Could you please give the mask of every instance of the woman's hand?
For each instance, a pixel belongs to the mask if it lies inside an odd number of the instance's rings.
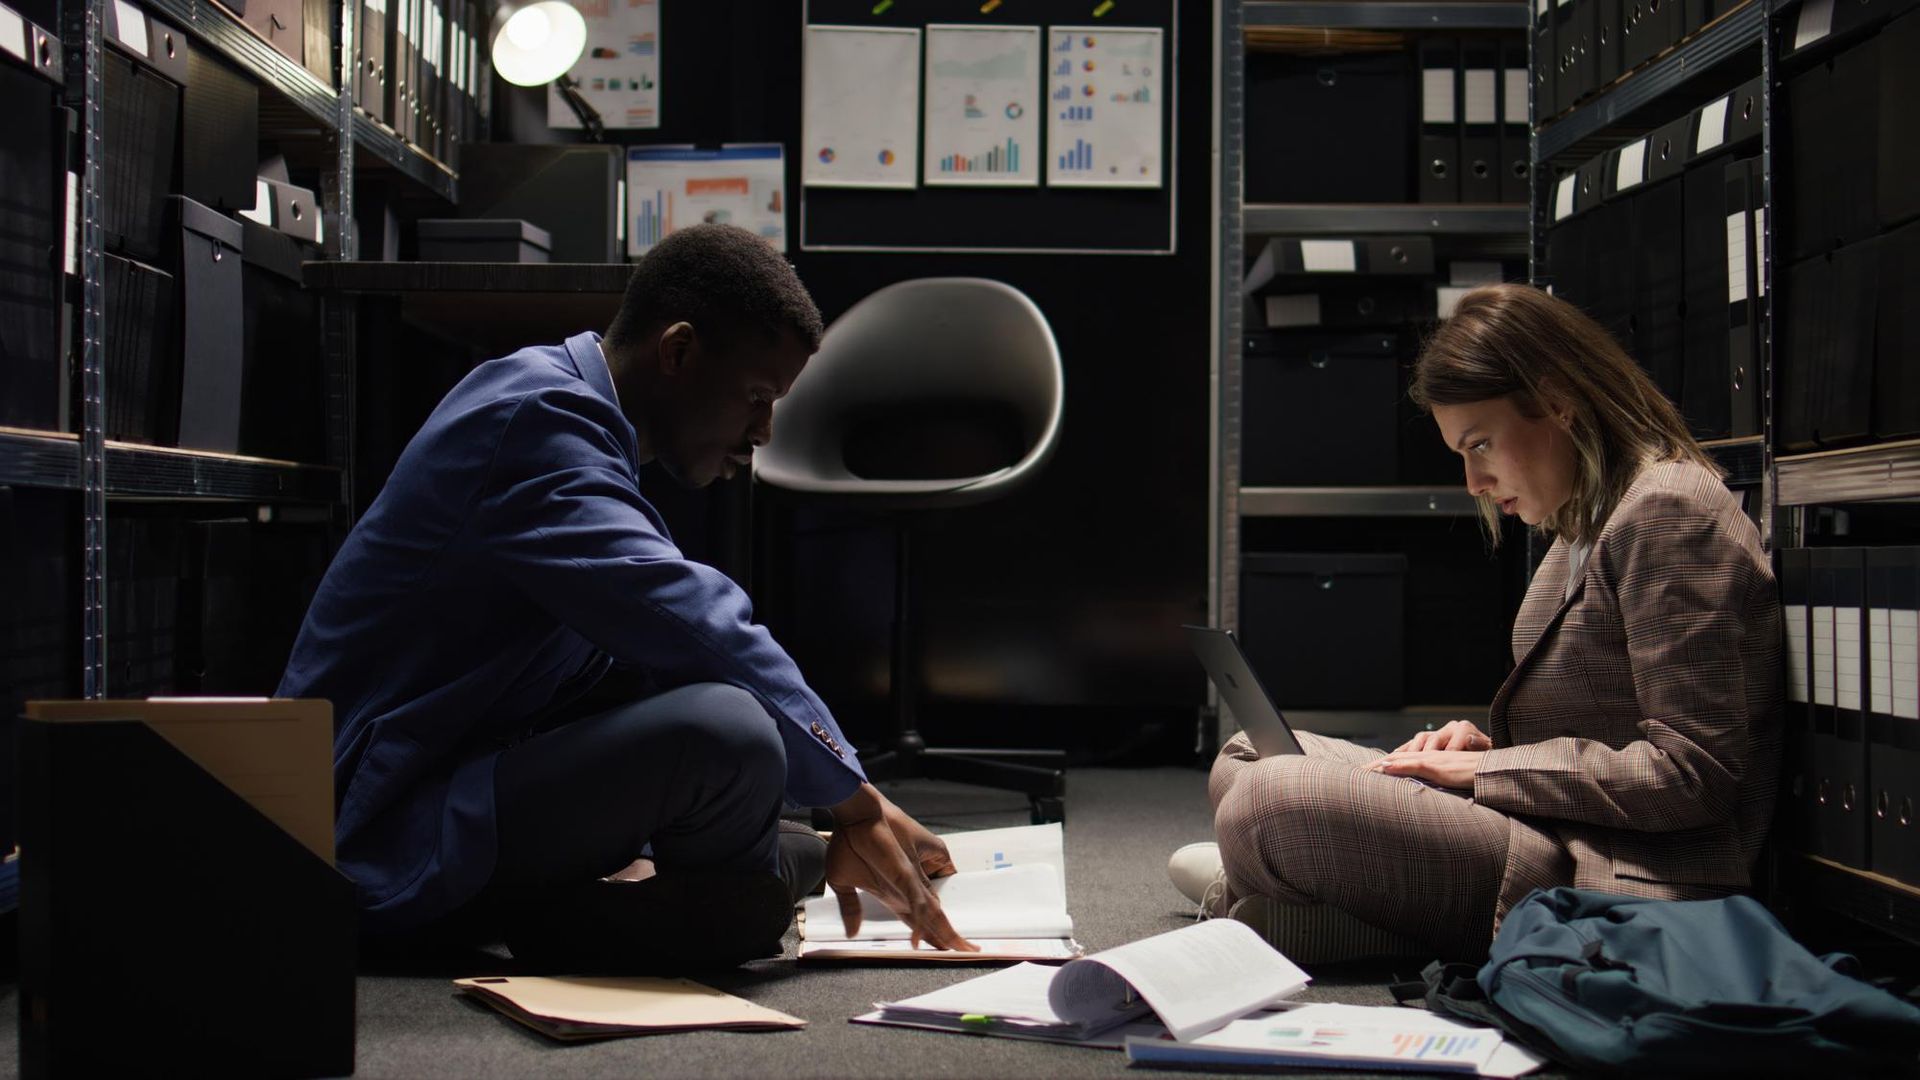
[[[1416,778],[1446,788],[1471,790],[1483,755],[1483,751],[1441,750],[1398,750],[1367,763],[1367,769],[1389,775]]]
[[[1412,751],[1436,750],[1481,751],[1492,749],[1492,740],[1470,721],[1460,720],[1451,722],[1436,730],[1421,732],[1395,750],[1396,754]]]

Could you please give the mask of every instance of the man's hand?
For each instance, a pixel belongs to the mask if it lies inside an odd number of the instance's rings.
[[[1437,730],[1421,732],[1395,750],[1396,754],[1411,751],[1483,751],[1492,749],[1492,740],[1470,721],[1461,720],[1450,722]]]
[[[915,948],[923,937],[936,948],[977,951],[976,947],[953,929],[930,886],[929,874],[943,875],[954,871],[944,844],[888,801],[872,785],[863,783],[852,797],[831,809],[837,821],[826,856],[826,879],[835,894],[848,938],[857,934],[862,920],[858,889],[874,895],[909,926]]]
[[[1438,750],[1418,750],[1414,751],[1396,751],[1368,762],[1364,768],[1389,775],[1418,778],[1446,788],[1471,790],[1483,755],[1482,751]]]

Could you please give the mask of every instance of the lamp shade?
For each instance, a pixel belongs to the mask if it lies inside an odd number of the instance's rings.
[[[503,5],[498,13],[490,50],[494,72],[509,83],[522,86],[539,86],[553,81],[571,69],[583,53],[586,43],[586,25],[579,11],[565,0],[542,0],[536,3],[521,5]]]

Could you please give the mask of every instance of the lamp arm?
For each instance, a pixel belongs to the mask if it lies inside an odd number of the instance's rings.
[[[597,143],[604,141],[605,124],[601,114],[584,97],[579,90],[579,82],[564,72],[554,81],[563,98],[580,121],[590,140]]]

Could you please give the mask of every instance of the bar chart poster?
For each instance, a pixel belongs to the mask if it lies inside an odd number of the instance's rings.
[[[802,181],[807,187],[914,188],[918,179],[919,105],[921,33],[920,29],[808,25],[804,45]]]
[[[660,127],[660,13],[657,0],[573,0],[587,25],[587,47],[569,74],[580,83],[580,94],[595,108],[608,128],[643,129]],[[549,128],[580,129],[581,123],[556,86],[548,86],[547,116]]]
[[[781,144],[732,144],[716,149],[700,149],[690,146],[638,146],[628,148],[626,171],[627,209],[627,254],[639,257],[671,232],[699,223],[733,224],[755,233],[779,251],[786,251],[786,209],[784,150]]]
[[[923,181],[926,185],[1033,187],[1039,186],[1039,98],[1042,37],[1039,26],[926,26],[926,71]]]
[[[1162,101],[1166,83],[1163,62],[1163,30],[1157,27],[1048,27],[1047,182],[1050,186],[1157,188],[1163,184],[1164,131]]]

